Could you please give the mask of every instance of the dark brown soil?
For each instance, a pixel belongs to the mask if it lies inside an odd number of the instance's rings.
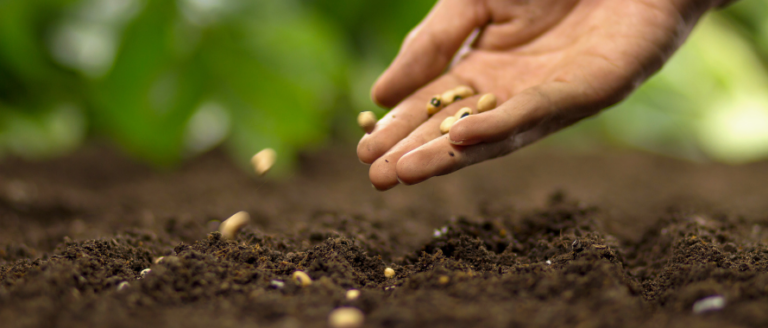
[[[577,155],[535,148],[413,187],[399,187],[383,194],[373,190],[367,181],[367,168],[356,161],[352,146],[303,157],[301,171],[286,181],[259,180],[238,170],[218,151],[195,160],[176,172],[156,172],[127,160],[106,148],[93,146],[68,157],[42,163],[8,159],[0,164],[0,325],[4,327],[122,327],[145,326],[202,327],[325,327],[330,310],[347,305],[364,311],[366,327],[693,327],[768,326],[768,185],[768,162],[738,167],[690,163],[635,153],[603,152]],[[242,209],[250,213],[253,221],[233,242],[220,239],[217,222]],[[697,300],[721,294],[727,302],[723,309],[695,315],[691,308]],[[304,270],[315,282],[302,288],[289,278],[295,270]],[[352,287],[363,291],[357,300],[347,301],[344,292]],[[387,280],[384,268],[394,267],[396,276]],[[152,269],[143,279],[139,273],[146,268]],[[130,286],[117,290],[122,281]]]

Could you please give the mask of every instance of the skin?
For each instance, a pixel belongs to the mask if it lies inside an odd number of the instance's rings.
[[[467,166],[505,155],[541,139],[622,100],[659,69],[682,43],[702,15],[715,6],[722,5],[721,1],[699,0],[440,0],[426,17],[406,38],[397,57],[372,88],[372,97],[375,102],[392,110],[379,121],[374,130],[360,140],[357,150],[359,160],[370,165],[369,177],[376,190],[388,190],[399,183],[415,184],[435,176],[447,174]],[[462,107],[476,107],[477,100],[483,93],[495,93],[500,104],[496,109],[460,119],[445,136],[440,134],[439,126],[445,117],[452,115]],[[426,106],[431,97],[460,85],[469,85],[479,94],[452,104],[431,117],[427,115]],[[456,53],[476,28],[480,31],[465,56],[452,62]]]

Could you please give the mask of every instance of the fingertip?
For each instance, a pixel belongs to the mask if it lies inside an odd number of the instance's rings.
[[[396,172],[394,163],[392,163],[386,158],[382,158],[372,164],[369,171],[369,179],[375,188],[380,191],[388,190],[394,187],[399,183]]]
[[[473,129],[474,125],[475,117],[470,116],[470,117],[465,118],[458,121],[452,126],[448,134],[448,139],[450,143],[455,145],[466,146],[476,144],[480,142],[474,137]]]
[[[359,141],[357,148],[357,154],[358,158],[362,163],[367,164],[372,164],[381,154],[377,148],[376,150],[376,143],[371,141],[369,133],[367,134]]]
[[[426,180],[431,176],[425,176],[425,171],[423,165],[423,160],[421,152],[413,151],[399,158],[396,167],[396,173],[398,181],[405,185],[412,185]]]
[[[388,87],[387,79],[387,72],[384,72],[377,80],[371,88],[370,95],[373,102],[378,106],[383,108],[390,109],[396,106],[400,99],[396,99],[391,96],[391,88]]]

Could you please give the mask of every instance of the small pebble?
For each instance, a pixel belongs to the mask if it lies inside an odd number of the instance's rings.
[[[482,113],[483,112],[496,108],[497,104],[497,99],[495,95],[493,94],[489,93],[484,95],[478,100],[477,106],[478,112]]]
[[[140,276],[141,278],[145,278],[151,271],[151,269],[149,268],[147,268],[145,269],[140,272]]]
[[[395,270],[391,268],[387,267],[384,271],[384,274],[386,278],[391,278],[395,276]]]
[[[360,295],[360,290],[355,289],[351,289],[346,292],[346,299],[351,301],[357,299]]]
[[[344,308],[339,308],[334,310],[329,314],[328,321],[330,327],[335,328],[355,328],[359,327],[363,324],[364,320],[364,315],[361,311],[355,308],[348,307]]]
[[[270,148],[265,148],[257,153],[251,158],[251,162],[254,167],[256,173],[261,176],[268,172],[274,164],[276,160],[277,155],[276,151]]]
[[[270,286],[274,287],[279,289],[284,287],[284,282],[279,280],[271,280],[270,282]]]
[[[449,116],[444,119],[440,125],[440,133],[445,134],[449,132],[451,128],[458,119],[457,118],[453,116]]]
[[[427,107],[427,111],[429,115],[432,115],[440,111],[444,106],[442,100],[441,95],[436,95],[428,102]]]
[[[312,284],[312,279],[305,272],[301,271],[296,271],[292,274],[292,278],[302,287],[306,287]]]
[[[461,119],[472,114],[473,112],[471,108],[469,107],[463,107],[465,108],[461,108],[454,116],[457,120]]]
[[[693,311],[695,314],[699,314],[707,312],[720,310],[724,308],[726,303],[724,297],[719,295],[710,296],[697,301],[693,304]]]
[[[117,290],[120,291],[130,286],[130,284],[126,281],[122,281],[124,282],[119,283],[117,287]]]
[[[250,217],[248,213],[244,211],[241,211],[236,213],[220,224],[219,230],[223,239],[228,239],[230,240],[235,238],[240,230],[250,221]]]
[[[375,127],[376,123],[377,123],[377,119],[375,115],[372,111],[365,111],[358,114],[357,120],[358,124],[366,133],[371,133]]]

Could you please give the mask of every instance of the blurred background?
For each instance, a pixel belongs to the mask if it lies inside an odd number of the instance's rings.
[[[384,113],[369,101],[369,88],[395,55],[403,37],[430,10],[434,0],[397,0],[379,1],[333,0],[0,0],[0,157],[12,155],[40,160],[65,154],[93,139],[111,141],[133,157],[160,167],[171,167],[215,147],[222,146],[245,168],[251,155],[265,147],[272,147],[280,154],[276,174],[290,172],[298,152],[338,143],[354,144],[362,134],[355,122],[358,111],[373,110],[380,116]],[[736,164],[768,158],[768,0],[740,0],[727,9],[709,14],[693,33],[690,39],[662,70],[629,99],[610,110],[546,140],[541,147],[560,147],[577,150],[606,145],[634,148],[699,161],[715,161]]]

